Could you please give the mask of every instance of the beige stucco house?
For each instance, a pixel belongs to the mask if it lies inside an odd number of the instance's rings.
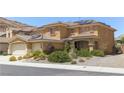
[[[95,20],[84,20],[86,21],[72,22],[61,22],[49,24],[43,26],[38,28],[29,26],[23,26],[19,28],[20,27],[13,27],[8,25],[6,26],[2,24],[0,24],[2,28],[5,28],[4,31],[0,31],[0,51],[5,51],[9,54],[19,55],[23,55],[30,51],[42,50],[46,50],[49,46],[53,46],[56,49],[63,49],[66,43],[69,43],[71,47],[72,51],[75,48],[79,49],[82,48],[86,48],[90,50],[97,49],[102,50],[106,53],[112,53],[112,49],[114,45],[114,33],[116,30],[110,26],[107,25],[103,23],[94,21]]]

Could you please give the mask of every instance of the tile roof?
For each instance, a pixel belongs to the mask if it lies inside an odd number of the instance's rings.
[[[79,20],[81,21],[68,22],[61,22],[48,24],[37,28],[40,29],[45,29],[43,28],[48,27],[62,24],[63,25],[69,27],[71,27],[81,25],[94,24],[98,23],[112,28],[111,26],[106,24],[102,22],[99,22],[95,20]]]

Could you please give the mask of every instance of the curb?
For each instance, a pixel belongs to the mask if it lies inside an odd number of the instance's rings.
[[[96,72],[111,73],[120,74],[124,74],[124,69],[122,68],[118,68],[104,67],[89,66],[85,66],[71,65],[65,65],[61,64],[63,65],[59,64],[48,64],[44,63],[46,64],[42,63],[29,63],[15,62],[16,63],[8,62],[0,62],[0,64],[5,65],[21,66],[30,67],[35,67],[42,68],[40,67],[45,68],[61,69],[71,70],[84,71]]]

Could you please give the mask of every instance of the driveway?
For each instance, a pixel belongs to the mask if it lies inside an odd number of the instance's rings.
[[[120,68],[124,68],[124,54],[119,54],[121,55],[110,55],[103,57],[94,57],[89,60],[85,61],[87,62],[81,63],[81,65],[94,66],[108,67]]]
[[[11,56],[1,56],[0,54],[0,62],[3,61],[9,61],[9,57]]]

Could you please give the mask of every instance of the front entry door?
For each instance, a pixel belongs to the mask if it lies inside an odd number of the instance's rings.
[[[88,43],[88,41],[76,41],[75,44],[75,48],[78,49],[85,48],[83,49],[88,49],[89,48]]]

